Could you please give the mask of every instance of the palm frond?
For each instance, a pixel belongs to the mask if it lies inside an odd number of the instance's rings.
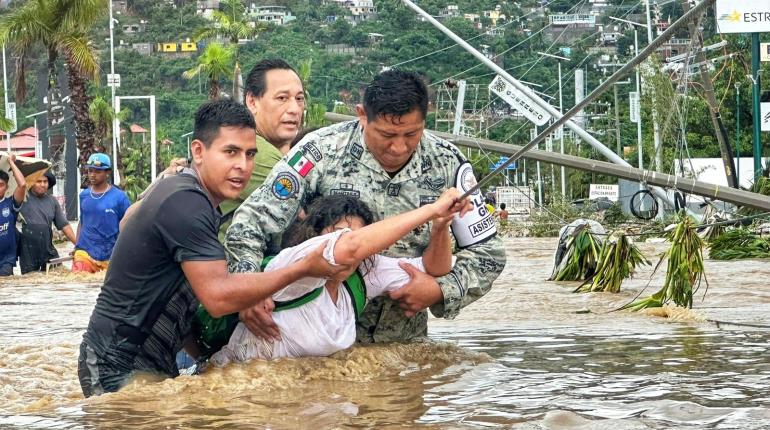
[[[85,35],[76,33],[63,35],[57,42],[65,53],[70,67],[74,67],[76,72],[81,74],[88,79],[98,82],[99,74],[99,65],[96,51],[92,43]]]

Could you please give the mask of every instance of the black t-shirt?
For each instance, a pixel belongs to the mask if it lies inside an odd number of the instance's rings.
[[[143,199],[140,207],[127,222],[116,243],[105,280],[84,338],[100,357],[125,370],[142,370],[159,371],[175,377],[178,373],[173,357],[181,348],[182,338],[188,334],[191,317],[198,305],[181,268],[182,261],[212,261],[225,259],[224,249],[217,239],[220,216],[194,175],[180,174],[163,180]]]

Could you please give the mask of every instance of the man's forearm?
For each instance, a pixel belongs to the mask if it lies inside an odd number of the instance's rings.
[[[450,319],[455,317],[461,309],[484,295],[490,290],[491,286],[505,267],[506,260],[505,251],[502,241],[499,237],[494,237],[482,243],[472,246],[457,253],[457,261],[451,272],[447,275],[437,279],[442,291],[444,298],[443,302],[436,304],[430,308],[432,313],[436,316]]]
[[[77,239],[72,227],[68,224],[62,228],[62,231],[65,236],[71,243],[75,244],[77,241]]]

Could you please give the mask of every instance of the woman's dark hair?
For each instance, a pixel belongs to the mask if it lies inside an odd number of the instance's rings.
[[[309,239],[320,235],[325,228],[333,225],[342,219],[350,217],[360,217],[366,226],[374,222],[374,215],[365,203],[359,199],[354,197],[342,195],[331,195],[316,198],[308,207],[306,213],[306,217],[301,221],[295,222],[291,228],[292,233],[289,237],[286,247],[296,246]]]

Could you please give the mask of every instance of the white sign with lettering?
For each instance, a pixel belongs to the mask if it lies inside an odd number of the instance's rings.
[[[639,123],[639,118],[640,108],[638,92],[629,92],[629,100],[630,108],[629,106],[630,118],[631,123]]]
[[[760,123],[761,131],[770,131],[770,102],[760,103]]]
[[[618,201],[619,195],[619,185],[601,184],[590,184],[589,195],[589,199],[593,200],[601,197],[605,197],[612,201]]]
[[[715,6],[715,14],[718,33],[749,33],[770,32],[770,3],[766,0],[717,0]]]
[[[505,79],[498,75],[489,85],[489,89],[500,97],[529,120],[539,126],[543,125],[551,119],[551,115],[544,109],[537,105],[530,96],[510,85]]]

